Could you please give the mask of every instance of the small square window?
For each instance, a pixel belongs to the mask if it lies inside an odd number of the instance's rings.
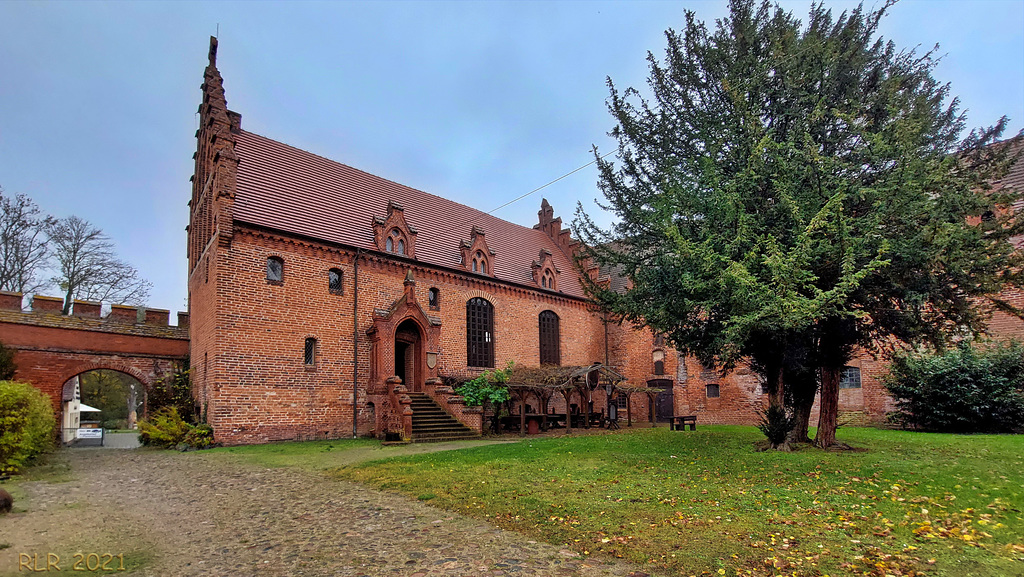
[[[861,377],[859,368],[847,366],[842,369],[839,387],[841,389],[857,389],[861,388]]]
[[[335,268],[329,269],[329,291],[333,294],[339,295],[343,294],[343,275],[341,270]]]
[[[627,409],[627,396],[623,393],[619,393],[615,398],[615,403],[618,408],[623,409]]]
[[[720,386],[717,384],[707,384],[706,387],[706,394],[707,398],[720,398]]]
[[[275,283],[283,283],[283,260],[277,257],[268,257],[266,264],[266,278],[268,282]]]

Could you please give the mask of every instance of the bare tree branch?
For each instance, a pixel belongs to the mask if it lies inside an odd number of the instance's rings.
[[[53,218],[42,214],[39,208],[30,198],[23,194],[5,197],[0,189],[0,290],[20,292],[24,293],[37,292],[46,286],[46,282],[37,277],[38,272],[45,268],[50,256],[45,229],[55,222]]]
[[[49,237],[57,263],[57,274],[52,280],[65,294],[63,313],[67,315],[74,299],[80,299],[137,305],[143,304],[148,297],[151,283],[141,278],[133,267],[117,259],[111,241],[103,232],[78,216],[70,216],[52,223],[48,228]]]

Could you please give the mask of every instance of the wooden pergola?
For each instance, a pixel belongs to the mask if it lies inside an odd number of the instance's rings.
[[[626,394],[627,426],[631,427],[632,423],[631,412],[631,395],[640,393],[644,394],[648,397],[649,421],[654,424],[656,416],[653,411],[657,395],[661,393],[663,389],[654,388],[643,386],[619,386],[615,389],[621,394]]]
[[[539,402],[539,415],[542,428],[547,429],[548,405],[553,395],[559,394],[565,399],[567,432],[572,430],[572,416],[569,410],[574,393],[579,397],[584,417],[584,427],[589,428],[591,421],[590,407],[594,391],[599,388],[605,388],[608,403],[617,394],[627,394],[627,426],[631,426],[631,410],[629,398],[633,393],[644,393],[653,399],[661,390],[644,387],[632,387],[622,385],[626,378],[611,367],[600,363],[585,366],[565,366],[515,367],[506,386],[519,405],[520,421],[520,435],[526,435],[526,402],[531,395]]]

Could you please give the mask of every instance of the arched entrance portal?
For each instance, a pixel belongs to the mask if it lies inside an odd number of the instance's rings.
[[[395,375],[402,379],[402,383],[411,391],[422,392],[424,384],[426,371],[425,362],[424,340],[418,325],[414,320],[408,319],[399,324],[395,331],[395,357],[394,361]]]

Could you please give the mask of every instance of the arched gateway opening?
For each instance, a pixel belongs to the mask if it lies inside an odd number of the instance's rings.
[[[136,432],[137,422],[144,414],[147,395],[145,385],[137,378],[129,373],[111,369],[95,369],[82,372],[67,380],[62,387],[62,408],[61,439],[64,445],[69,447],[88,446],[100,446],[112,448],[134,448],[139,445]]]
[[[418,325],[414,320],[408,319],[399,324],[395,331],[395,357],[394,361],[395,375],[402,379],[402,383],[411,391],[422,392],[425,379],[424,350],[424,340]]]

